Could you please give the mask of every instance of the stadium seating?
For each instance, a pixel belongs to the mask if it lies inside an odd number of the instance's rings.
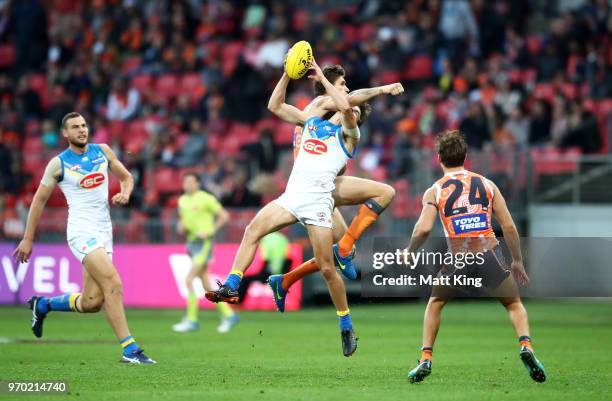
[[[61,58],[52,62],[46,48],[38,68],[16,65],[16,45],[11,32],[0,37],[0,74],[9,79],[7,88],[1,88],[3,109],[0,133],[17,132],[18,151],[10,151],[19,166],[19,197],[29,200],[50,157],[65,146],[62,138],[56,148],[41,137],[45,120],[51,119],[57,133],[60,114],[72,108],[83,112],[94,133],[101,132],[104,139],[121,150],[128,167],[145,171],[137,183],[138,200],[155,189],[155,200],[163,208],[174,208],[181,189],[182,164],[161,156],[168,148],[178,156],[188,142],[189,121],[199,117],[202,131],[206,136],[206,149],[196,170],[221,166],[226,158],[236,159],[241,167],[248,168],[242,146],[258,142],[264,129],[270,129],[279,150],[290,153],[294,127],[271,116],[264,104],[282,70],[254,64],[260,48],[271,40],[286,40],[289,46],[296,37],[310,41],[320,65],[337,62],[346,67],[348,87],[404,83],[405,96],[375,100],[374,118],[363,127],[363,149],[369,146],[374,133],[385,136],[379,164],[366,173],[350,164],[349,171],[397,185],[397,196],[391,209],[396,218],[411,218],[419,207],[418,198],[408,190],[419,186],[409,181],[420,178],[415,170],[397,178],[392,167],[397,121],[409,117],[416,127],[411,146],[433,152],[434,130],[458,128],[466,117],[466,101],[478,101],[485,106],[488,126],[493,126],[492,103],[501,77],[507,76],[514,90],[522,95],[520,104],[529,119],[534,98],[551,104],[560,97],[566,102],[581,100],[584,111],[595,114],[602,145],[597,153],[610,153],[611,93],[598,90],[606,87],[589,77],[583,55],[578,56],[564,48],[557,56],[561,65],[554,78],[543,79],[541,62],[552,36],[528,26],[514,45],[505,29],[500,35],[505,44],[488,56],[485,49],[470,48],[457,59],[475,59],[476,70],[468,73],[461,64],[454,67],[450,85],[444,88],[440,79],[442,60],[450,54],[437,25],[440,10],[432,9],[434,2],[418,2],[417,8],[407,7],[390,12],[394,5],[381,3],[377,10],[364,10],[356,6],[327,9],[318,14],[298,4],[288,4],[284,15],[264,1],[265,13],[257,25],[243,30],[242,11],[229,1],[214,21],[205,21],[190,9],[180,13],[181,23],[192,35],[166,35],[166,24],[159,25],[161,9],[151,8],[140,22],[144,40],[137,52],[118,42],[117,35],[101,38],[96,30],[73,36],[58,28],[57,12],[69,14],[85,27],[93,17],[102,20],[117,33],[126,29],[126,19],[104,7],[88,9],[78,1],[43,2],[49,13],[47,31],[63,32]],[[480,165],[486,164],[493,175],[508,176],[520,172],[516,185],[526,191],[529,179],[528,165],[532,165],[536,182],[540,177],[573,174],[579,150],[563,150],[551,144],[525,144],[503,156],[489,131]],[[104,112],[115,77],[129,78],[130,86],[140,93],[140,103],[134,116],[124,121],[106,121]],[[582,50],[587,51],[591,45],[604,56],[607,70],[612,62],[609,32],[581,23],[581,9],[572,13],[565,12],[569,44],[579,32],[588,41]],[[261,91],[260,102],[232,110],[230,79]],[[290,83],[288,97],[300,109],[311,100],[311,85],[306,79]],[[31,115],[23,116],[24,104],[17,89],[20,76],[27,76],[28,86],[38,95],[42,110],[38,110],[37,99],[28,99]],[[102,88],[72,76],[75,62],[84,62],[87,72],[96,70],[103,78]],[[281,170],[273,175],[279,189],[285,185],[292,158],[279,155]],[[235,72],[241,56],[245,59],[251,82],[243,82]],[[179,95],[188,96],[191,110],[175,110]],[[148,121],[155,121],[164,134],[161,140],[147,130]],[[150,39],[163,34],[163,51],[156,55]],[[98,41],[106,43],[101,53],[82,60],[80,54],[92,55],[92,46]],[[547,25],[558,15],[549,10],[539,11]],[[333,22],[324,32],[317,30],[321,18]],[[431,21],[430,28],[415,22],[426,13]],[[400,27],[388,22],[395,16],[410,22]],[[138,238],[142,225],[135,224],[128,237]],[[135,2],[135,15],[144,15],[142,2]],[[54,194],[49,204],[61,206],[63,201]],[[486,77],[491,86],[484,91],[479,77]],[[70,94],[69,87],[83,84],[85,89]],[[118,190],[116,181],[111,181],[111,192]],[[483,21],[477,18],[478,29],[482,29]],[[278,195],[265,193],[263,200]],[[212,180],[225,176],[221,170]],[[364,16],[366,12],[376,13],[372,18]],[[137,219],[148,218],[143,212]],[[435,41],[427,40],[430,33]]]

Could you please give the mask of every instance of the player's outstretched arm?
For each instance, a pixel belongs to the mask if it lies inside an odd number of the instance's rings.
[[[520,240],[518,232],[512,217],[507,207],[505,199],[497,187],[493,182],[489,181],[492,184],[494,192],[493,201],[493,212],[501,227],[503,235],[511,254],[512,260],[511,269],[516,280],[522,285],[527,285],[529,282],[529,278],[525,272],[520,245]]]
[[[132,175],[117,157],[111,148],[105,144],[99,145],[109,160],[109,169],[120,182],[120,192],[114,195],[111,202],[116,205],[126,205],[129,201],[134,185],[134,181]]]
[[[309,116],[304,112],[293,106],[288,104],[285,102],[286,92],[290,79],[285,71],[277,84],[268,102],[268,110],[282,120],[291,124],[298,125],[303,125]]]
[[[54,157],[47,165],[40,184],[33,198],[28,214],[24,236],[18,247],[14,250],[13,255],[19,263],[27,262],[32,252],[32,246],[35,235],[36,228],[40,219],[44,207],[61,175],[61,162],[58,157]]]
[[[404,88],[400,82],[391,84],[377,87],[370,88],[366,88],[355,90],[349,93],[349,101],[352,106],[356,105],[360,105],[365,103],[377,96],[384,95],[389,95],[396,96],[404,93]]]
[[[413,229],[412,236],[407,249],[410,254],[416,252],[426,241],[433,227],[438,211],[436,205],[435,190],[432,186],[424,194],[422,204],[422,210],[419,218]]]
[[[360,89],[353,91],[348,94],[348,99],[350,106],[358,106],[366,103],[375,97],[382,95],[391,95],[396,96],[404,93],[404,89],[401,83],[394,83],[392,84],[369,88]],[[336,111],[338,110],[333,100],[327,96],[322,96],[320,101],[314,105],[318,108],[327,111]]]

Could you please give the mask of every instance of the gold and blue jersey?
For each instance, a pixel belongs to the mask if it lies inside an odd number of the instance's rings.
[[[61,173],[59,181],[59,185],[66,198],[69,207],[67,232],[68,238],[84,233],[88,233],[112,230],[108,200],[108,174],[109,160],[99,144],[87,144],[86,151],[82,154],[77,154],[69,148],[58,155],[61,162]]]
[[[291,174],[289,178],[286,190],[296,192],[331,192],[335,187],[334,182],[338,173],[353,155],[348,151],[342,139],[342,127],[316,116],[310,118],[306,121],[302,130],[297,154]]]

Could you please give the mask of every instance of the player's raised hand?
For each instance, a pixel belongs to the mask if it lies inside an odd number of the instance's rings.
[[[14,250],[13,255],[15,259],[18,263],[23,263],[28,262],[32,252],[32,241],[24,238],[19,244],[17,248]]]
[[[120,192],[115,195],[114,195],[112,199],[112,203],[115,205],[126,205],[129,201],[130,196],[126,194]]]
[[[314,59],[312,61],[309,69],[314,71],[314,75],[309,75],[308,78],[315,81],[321,81],[324,77],[322,70],[320,68]]]
[[[383,94],[389,94],[393,96],[396,96],[401,94],[404,93],[404,89],[401,83],[397,82],[399,83],[395,83],[383,86],[382,89]]]
[[[528,275],[526,273],[524,266],[522,262],[512,262],[511,267],[511,271],[514,276],[515,280],[521,285],[524,286],[528,285],[530,280],[529,279]]]

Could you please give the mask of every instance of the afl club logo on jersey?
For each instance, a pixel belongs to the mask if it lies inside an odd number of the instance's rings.
[[[325,154],[327,151],[327,145],[323,142],[317,139],[309,139],[305,141],[303,145],[303,149],[307,152],[312,154],[317,155]]]
[[[104,183],[105,177],[103,173],[98,172],[94,172],[87,175],[82,178],[79,183],[79,186],[84,189],[92,189],[98,187]]]

